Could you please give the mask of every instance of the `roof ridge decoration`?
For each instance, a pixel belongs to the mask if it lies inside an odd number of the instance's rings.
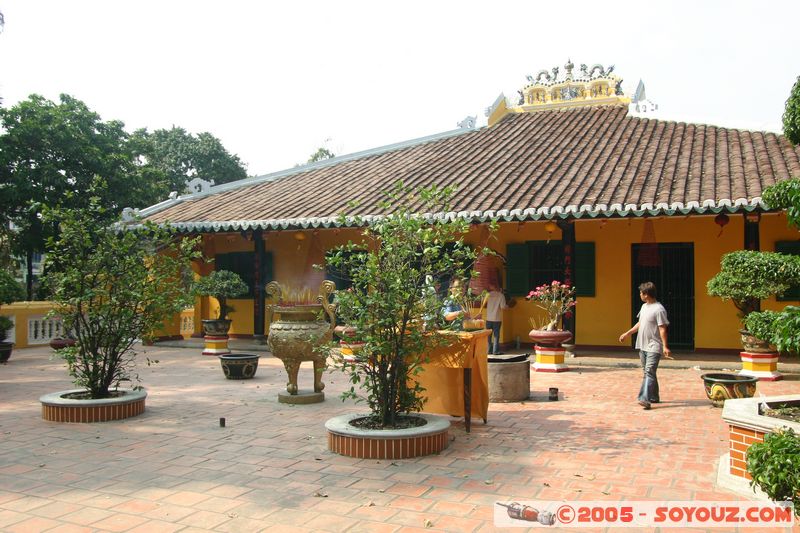
[[[170,193],[168,199],[149,207],[136,211],[136,216],[147,217],[180,203],[213,194],[219,193],[268,182],[285,179],[301,173],[350,161],[378,155],[448,138],[470,133],[477,130],[476,116],[467,116],[464,120],[460,121],[457,129],[399,142],[339,156],[267,174],[218,185],[214,185],[214,181],[207,181],[196,178],[185,183],[190,193],[180,195],[174,191]],[[132,209],[130,214],[126,213],[127,222],[131,220]]]
[[[603,204],[592,204],[561,206],[541,206],[537,208],[488,210],[468,210],[415,214],[431,221],[463,219],[476,224],[492,222],[516,222],[561,219],[632,218],[697,214],[742,213],[770,210],[760,196],[748,200],[744,198],[730,199],[707,199],[701,202],[691,201],[685,204],[681,202],[646,202],[640,205],[615,203],[610,206]],[[287,230],[350,227],[370,225],[386,216],[379,213],[355,216],[346,216],[343,224],[340,216],[257,220],[199,221],[171,223],[167,222],[162,224],[183,233],[206,232],[228,232],[254,229],[271,230]],[[138,222],[128,227],[139,227]]]
[[[574,64],[569,60],[564,66],[564,73],[560,76],[560,70],[557,66],[549,70],[541,70],[534,76],[527,75],[528,84],[516,92],[519,96],[516,102],[512,103],[502,95],[486,112],[489,126],[494,125],[510,113],[520,113],[569,108],[591,105],[630,105],[630,99],[624,95],[621,86],[623,79],[614,73],[614,64],[604,68],[602,64],[595,64],[590,67],[581,63],[580,74],[576,77],[573,72]]]

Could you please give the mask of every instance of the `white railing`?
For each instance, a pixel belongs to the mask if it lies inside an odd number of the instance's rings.
[[[28,320],[28,345],[46,345],[53,339],[63,335],[63,328],[61,320],[57,318],[47,318],[44,316],[31,316]]]

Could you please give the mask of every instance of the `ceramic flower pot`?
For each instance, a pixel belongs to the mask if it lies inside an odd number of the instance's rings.
[[[745,352],[752,353],[771,353],[776,351],[774,346],[770,345],[770,343],[754,336],[745,330],[739,330],[741,337],[741,342]]]
[[[205,335],[212,336],[225,336],[227,335],[231,325],[232,320],[213,319],[211,320],[202,320],[203,327]]]
[[[735,398],[749,398],[755,395],[758,377],[744,376],[736,374],[718,373],[710,373],[701,375],[703,380],[706,394],[708,398],[715,407],[723,407],[725,400]]]
[[[529,333],[529,337],[537,344],[548,346],[558,346],[572,338],[572,333],[567,330],[544,330],[532,329]]]
[[[534,329],[529,332],[529,337],[535,342],[535,348],[536,360],[533,366],[535,371],[540,372],[563,372],[570,369],[565,362],[565,350],[561,345],[572,338],[572,333],[567,330],[540,330]]]
[[[259,355],[251,354],[227,354],[219,357],[222,370],[226,378],[232,380],[245,379],[249,379],[253,378],[258,367]]]

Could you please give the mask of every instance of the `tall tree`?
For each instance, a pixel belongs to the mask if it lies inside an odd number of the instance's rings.
[[[783,121],[784,133],[787,139],[795,145],[800,144],[800,77],[799,75],[786,102],[785,109],[783,116]]]
[[[33,253],[43,250],[47,237],[55,234],[57,224],[42,222],[43,206],[71,208],[85,207],[89,201],[87,190],[98,175],[108,186],[101,200],[110,217],[114,217],[125,207],[140,207],[153,204],[157,200],[146,172],[136,166],[134,157],[128,145],[128,135],[119,121],[105,122],[83,102],[63,93],[57,104],[36,94],[8,109],[0,109],[0,119],[4,132],[0,137],[0,224],[7,228],[11,222],[16,228],[11,237],[11,247],[15,255],[27,258],[28,269],[28,299],[33,298],[32,273]]]
[[[334,158],[335,154],[326,148],[321,146],[315,153],[311,155],[307,162],[308,163],[312,163],[323,160]]]
[[[172,191],[183,192],[186,187],[185,182],[196,177],[209,181],[213,180],[216,185],[247,178],[246,169],[239,157],[228,152],[219,139],[206,131],[195,136],[179,126],[169,129],[159,129],[150,133],[145,128],[133,132],[132,143],[143,164],[154,172],[163,199]]]

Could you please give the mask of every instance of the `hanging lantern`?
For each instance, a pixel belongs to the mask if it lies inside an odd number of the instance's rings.
[[[717,237],[721,236],[725,225],[729,224],[729,219],[728,215],[724,213],[721,213],[716,216],[714,220],[715,224],[720,225],[720,231]]]
[[[551,220],[551,221],[546,222],[544,227],[548,234],[547,241],[548,245],[550,241],[552,234],[558,227],[556,223]]]
[[[293,236],[295,240],[299,241],[298,242],[302,241],[306,239],[306,237],[305,233],[298,231],[296,232],[295,232]]]

